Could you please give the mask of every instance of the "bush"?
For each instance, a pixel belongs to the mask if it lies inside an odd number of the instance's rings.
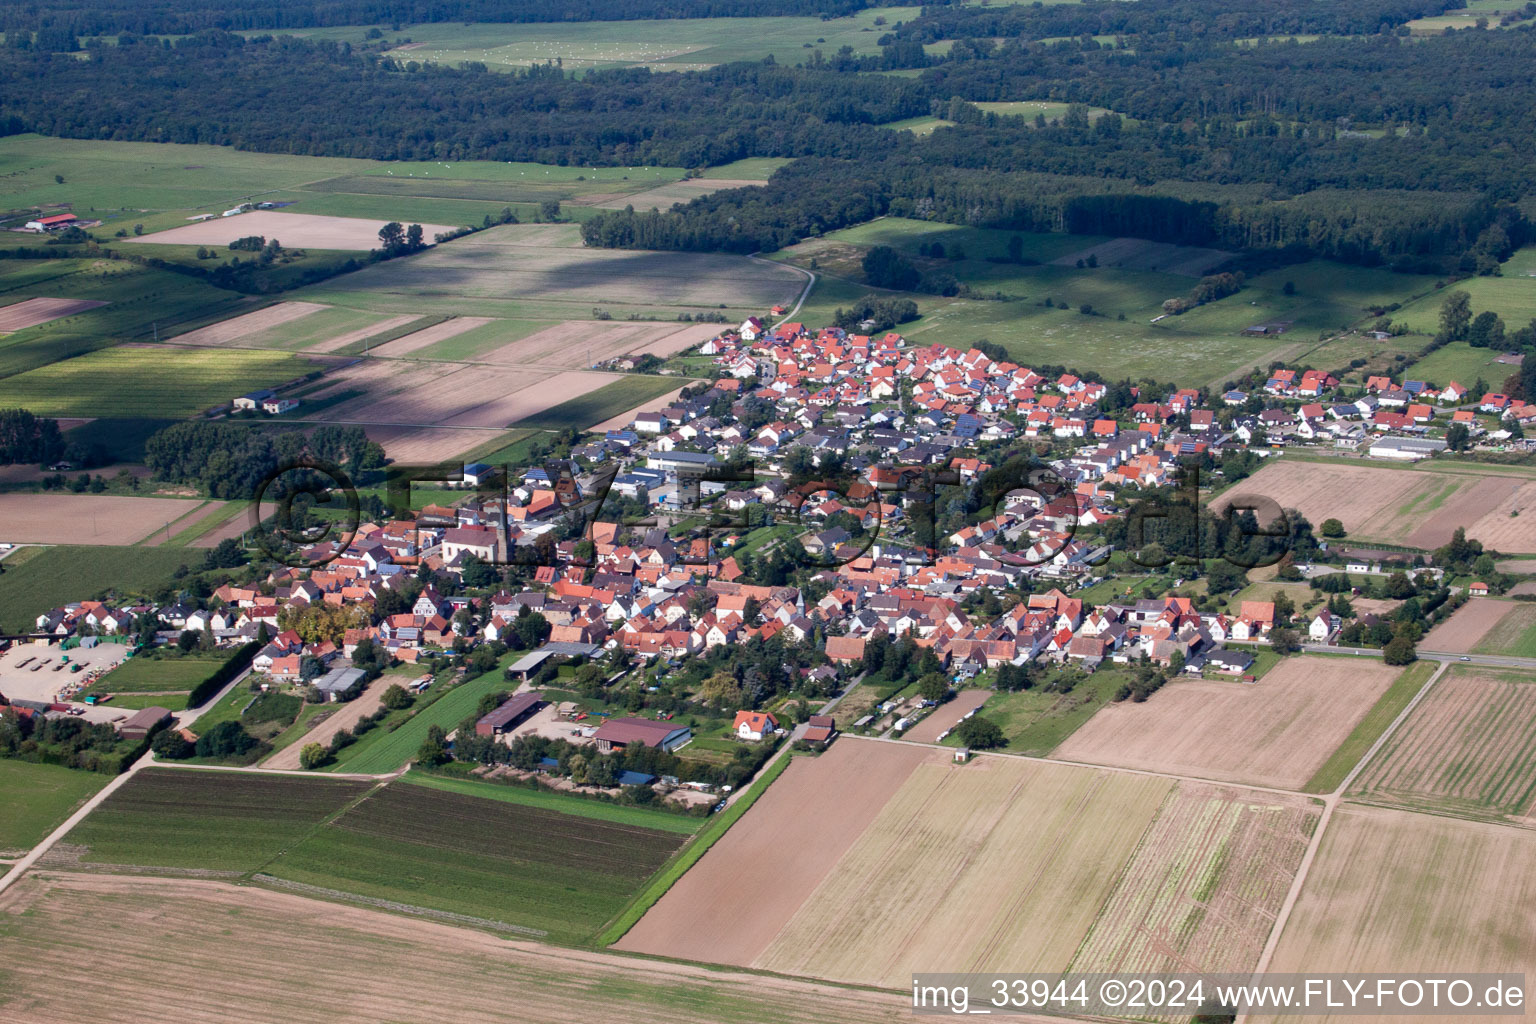
[[[300,767],[305,770],[314,770],[328,763],[331,758],[330,752],[318,742],[312,742],[302,748],[300,754]]]
[[[176,729],[165,729],[157,734],[151,744],[151,750],[157,758],[169,760],[180,760],[192,757],[196,752],[195,744],[185,739]]]
[[[242,756],[258,746],[258,741],[248,733],[240,723],[231,721],[218,724],[198,739],[195,748],[196,755],[200,757],[225,758]]]
[[[1000,728],[994,721],[978,716],[973,716],[961,723],[956,729],[956,734],[962,744],[976,750],[989,749],[1003,746],[1007,742]]]

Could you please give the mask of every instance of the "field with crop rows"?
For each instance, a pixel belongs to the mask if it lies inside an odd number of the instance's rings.
[[[1321,809],[1314,801],[1183,782],[1167,798],[1071,964],[1073,973],[1114,972],[1244,971],[1256,963],[1316,825]]]
[[[1476,644],[1474,649],[1477,653],[1505,655],[1519,657],[1536,657],[1536,606],[1524,603],[1515,603],[1507,612],[1498,618]]]
[[[1474,965],[1477,971],[1536,973],[1531,941],[1530,908],[1536,901],[1536,835],[1528,830],[1387,809],[1344,804],[1335,812],[1268,970],[1275,972],[1435,972],[1452,963]],[[1276,1023],[1324,1018],[1251,1015],[1250,1020]]]
[[[153,657],[141,655],[128,659],[100,679],[94,688],[105,692],[120,693],[192,690],[230,657],[228,651],[203,654],[194,652],[177,656]]]
[[[169,582],[178,566],[201,564],[202,553],[163,547],[113,547],[64,545],[40,549],[21,549],[30,555],[23,561],[17,553],[5,559],[6,571],[0,575],[0,628],[21,630],[32,627],[38,615],[67,602],[89,599],[109,589],[134,594],[150,593]]]
[[[599,929],[683,841],[679,834],[411,785],[393,785],[378,791],[273,861],[264,872],[290,881],[495,921],[539,932],[561,941],[580,941]]]
[[[185,417],[195,415],[247,392],[288,382],[315,369],[310,363],[283,352],[189,349],[165,346],[124,346],[92,352],[0,380],[0,407],[23,407],[44,416]]]
[[[174,991],[179,1014],[190,1020],[229,1019],[233,1008],[254,1008],[247,1020],[280,1020],[287,1024],[335,1024],[339,1021],[537,1021],[560,1024],[825,1024],[828,1005],[836,1005],[838,1024],[897,1024],[911,1018],[885,993],[853,991],[811,982],[631,958],[518,941],[433,921],[246,886],[181,878],[33,874],[0,896],[0,952],[6,963],[6,1014],[35,1024],[76,1024],[83,1020],[157,1024],[166,1018],[166,993]],[[1040,1018],[1017,1018],[1021,1024],[1040,1024]]]
[[[71,832],[66,842],[49,854],[53,861],[86,865],[117,865],[174,869],[213,874],[241,874],[260,869],[267,861],[368,790],[370,783],[314,778],[300,778],[152,767],[138,773]]]
[[[1527,673],[1457,666],[1442,677],[1361,773],[1350,794],[1371,802],[1426,809],[1468,817],[1489,818],[1530,815],[1536,798],[1536,685]]]

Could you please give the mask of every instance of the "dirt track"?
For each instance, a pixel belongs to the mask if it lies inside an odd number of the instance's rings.
[[[304,746],[313,743],[328,744],[333,736],[345,728],[349,729],[364,717],[370,715],[380,707],[382,695],[392,680],[381,677],[373,682],[361,695],[344,705],[305,735],[270,756],[261,766],[265,768],[295,770],[301,769],[300,754]]]

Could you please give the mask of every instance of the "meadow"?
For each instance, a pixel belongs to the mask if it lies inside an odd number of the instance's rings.
[[[1524,603],[1519,603],[1508,609],[1478,641],[1473,649],[1476,653],[1531,658],[1536,658],[1536,606]]]
[[[28,548],[5,559],[0,576],[0,627],[16,631],[32,628],[37,615],[71,601],[85,600],[110,591],[131,594],[151,594],[170,582],[177,567],[201,563],[201,553],[162,547],[114,547],[64,545],[45,548]]]
[[[150,768],[139,772],[68,834],[67,845],[50,855],[90,864],[151,867],[237,875],[255,871],[369,790],[371,783],[326,779],[240,774],[189,769]]]
[[[657,71],[688,71],[734,61],[758,61],[770,55],[785,64],[808,60],[816,47],[829,57],[845,44],[861,54],[879,53],[877,39],[890,30],[885,23],[912,18],[912,8],[869,8],[846,18],[772,17],[548,23],[436,23],[404,25],[386,37],[396,44],[389,54],[399,61],[430,61],[447,64],[479,61],[492,70],[507,70],[537,63],[558,62],[567,72],[643,65]],[[293,31],[294,35],[362,41],[368,26]]]
[[[0,758],[0,857],[19,857],[43,839],[80,805],[110,781],[104,775],[51,765],[30,763]]]
[[[264,866],[265,873],[285,880],[505,923],[565,942],[580,942],[595,933],[683,841],[674,833],[414,785],[396,785],[380,789]]]
[[[612,823],[686,835],[691,835],[699,831],[703,820],[667,811],[640,806],[623,805],[564,793],[541,787],[537,788],[412,770],[400,778],[402,783],[463,795],[498,801]]]
[[[720,311],[732,319],[758,313],[777,302],[792,302],[805,284],[802,275],[736,255],[584,249],[576,225],[522,225],[500,226],[405,259],[389,261],[292,293],[294,299],[393,313],[435,313],[542,321],[592,319],[596,308],[617,320],[629,316],[675,320],[680,310]]]
[[[1506,378],[1517,371],[1519,367],[1495,361],[1504,354],[1502,350],[1485,348],[1473,348],[1465,342],[1454,342],[1443,346],[1410,363],[1395,375],[1405,379],[1422,380],[1441,388],[1454,381],[1471,390],[1477,380],[1483,380],[1490,389],[1498,390]]]
[[[42,416],[89,416],[166,418],[194,416],[257,388],[272,387],[294,380],[316,370],[315,365],[287,353],[249,350],[184,349],[158,346],[134,346],[99,350],[0,379],[0,407],[24,407]]]
[[[1009,752],[1042,757],[1059,746],[1103,708],[1109,705],[1119,686],[1131,680],[1129,671],[1106,667],[1090,675],[1067,693],[1050,693],[1038,688],[993,694],[978,715],[996,723],[1003,731]],[[950,736],[947,741],[952,745],[959,745],[958,737]]]
[[[192,690],[228,659],[229,651],[194,652],[157,655],[141,654],[128,659],[99,679],[92,689],[100,692],[119,693],[151,693]]]
[[[474,712],[481,697],[511,686],[501,678],[499,669],[473,680],[445,689],[446,683],[438,682],[428,693],[430,700],[421,699],[404,724],[390,731],[384,728],[375,729],[344,750],[339,760],[330,770],[352,773],[377,774],[395,771],[415,756],[432,724],[450,731]]]
[[[1489,310],[1498,314],[1510,330],[1525,326],[1536,319],[1536,257],[1536,246],[1528,246],[1517,251],[1502,265],[1500,276],[1469,277],[1455,282],[1448,290],[1464,291],[1469,294],[1474,314]],[[1417,333],[1434,334],[1438,329],[1443,295],[1435,294],[1405,305],[1402,309],[1392,314],[1392,320],[1406,324]],[[1467,387],[1471,381],[1462,381]]]
[[[803,242],[774,256],[821,275],[799,318],[811,323],[829,322],[835,310],[872,291],[864,283],[860,262],[870,246],[889,245],[907,254],[919,267],[952,275],[983,295],[1001,294],[1004,299],[950,298],[913,293],[921,318],[898,327],[902,334],[920,345],[939,342],[964,349],[982,338],[1002,345],[1025,365],[1060,365],[1088,370],[1113,378],[1128,375],[1212,387],[1274,359],[1301,360],[1331,334],[1367,318],[1367,307],[1405,301],[1433,289],[1434,279],[1316,261],[1255,275],[1240,292],[1175,317],[1162,317],[1162,301],[1189,292],[1202,268],[1211,267],[1211,252],[1130,240],[969,228],[898,218],[884,218]],[[1288,319],[1293,325],[1279,336],[1248,337],[1240,333],[1251,324]],[[1021,239],[1023,263],[1005,262],[1011,238]],[[945,259],[924,258],[917,248],[943,245]],[[1098,267],[1086,266],[1088,255],[1096,256]],[[1352,357],[1339,353],[1339,369]],[[958,246],[965,259],[951,259]]]
[[[677,389],[679,384],[676,378],[639,375],[629,375],[515,423],[514,427],[553,430],[577,429],[585,430],[627,411],[634,409]]]

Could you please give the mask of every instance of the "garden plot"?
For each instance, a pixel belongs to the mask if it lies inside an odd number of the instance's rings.
[[[1352,796],[1373,802],[1477,818],[1528,817],[1536,800],[1536,684],[1528,674],[1483,668],[1455,667],[1442,678],[1364,769],[1350,792]]]
[[[1060,759],[1299,790],[1339,746],[1401,671],[1376,659],[1304,656],[1285,660],[1253,685],[1232,681],[1176,681],[1164,686],[1142,703],[1126,701],[1104,707],[1052,753]]]

